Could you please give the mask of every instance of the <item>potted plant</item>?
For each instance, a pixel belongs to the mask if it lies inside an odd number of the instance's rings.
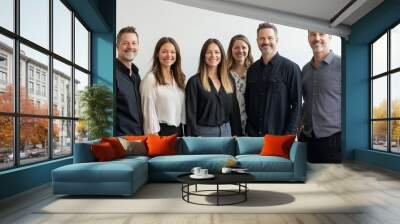
[[[84,123],[87,128],[89,141],[91,140],[111,135],[108,131],[112,125],[112,93],[109,88],[104,85],[100,84],[95,84],[87,87],[82,91],[80,92],[79,105],[82,110],[81,119],[84,121],[80,123]]]

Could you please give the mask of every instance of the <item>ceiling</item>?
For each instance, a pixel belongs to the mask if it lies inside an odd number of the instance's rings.
[[[320,31],[344,37],[348,37],[351,32],[351,25],[357,21],[363,16],[384,1],[382,0],[166,0],[168,1],[199,8],[219,12],[280,24],[305,29]]]

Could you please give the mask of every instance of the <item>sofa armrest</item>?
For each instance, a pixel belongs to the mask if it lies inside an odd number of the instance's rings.
[[[100,143],[100,141],[99,140],[96,140],[92,141],[84,142],[80,143],[76,143],[74,144],[73,163],[78,163],[95,162],[96,160],[91,150],[91,145]]]
[[[293,143],[293,144],[290,151],[290,159],[293,163],[294,168],[293,173],[293,177],[294,181],[304,181],[306,180],[307,162],[307,152],[306,143],[302,142],[297,142],[297,141]]]

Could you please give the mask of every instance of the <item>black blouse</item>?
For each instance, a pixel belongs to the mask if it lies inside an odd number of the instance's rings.
[[[240,113],[233,81],[231,77],[232,85],[234,92],[230,94],[227,94],[222,84],[218,92],[209,77],[210,88],[211,86],[211,92],[206,91],[202,86],[200,76],[200,74],[196,74],[189,79],[186,86],[186,108],[187,130],[187,136],[197,136],[197,125],[216,127],[220,126],[225,123],[230,122],[232,133],[232,135],[241,135],[242,131],[241,128]]]

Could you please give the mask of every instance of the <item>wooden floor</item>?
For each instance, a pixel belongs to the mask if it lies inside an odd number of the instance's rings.
[[[352,201],[362,202],[368,205],[363,208],[361,213],[353,214],[234,214],[113,214],[39,214],[33,213],[37,208],[54,200],[49,185],[43,186],[28,192],[0,201],[0,223],[9,224],[13,223],[42,224],[64,223],[105,224],[168,224],[218,224],[222,223],[235,224],[253,224],[266,223],[270,224],[281,223],[302,223],[306,224],[321,223],[359,223],[400,224],[400,174],[391,172],[357,163],[349,162],[342,164],[331,164],[327,165],[317,164],[309,165],[308,183],[317,183],[350,203]]]

